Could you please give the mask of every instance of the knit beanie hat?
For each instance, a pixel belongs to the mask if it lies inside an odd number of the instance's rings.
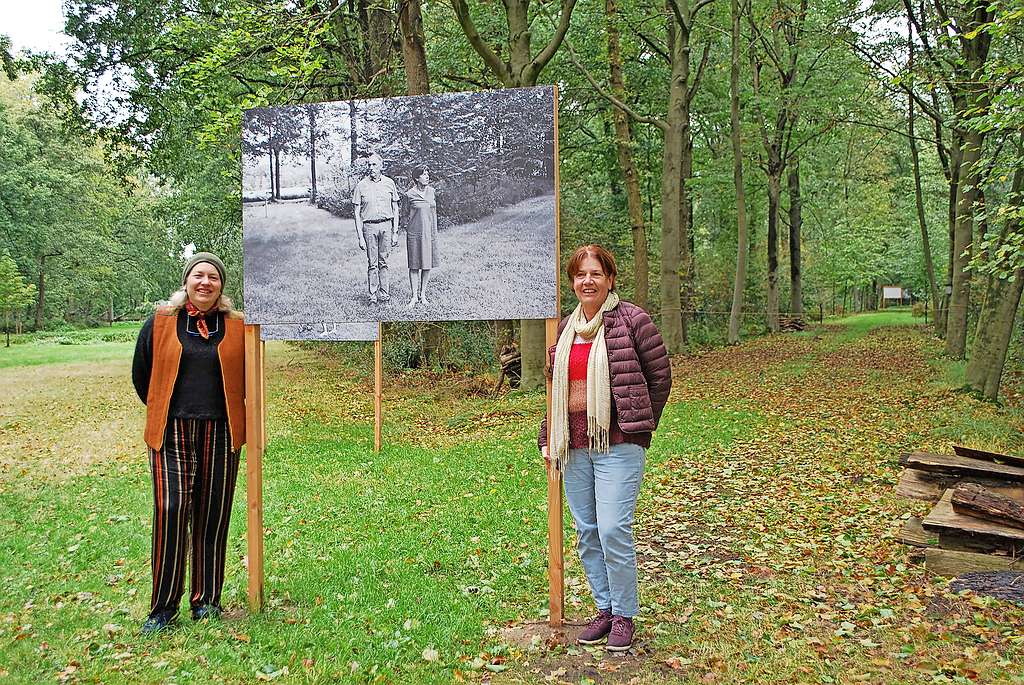
[[[222,288],[226,281],[226,270],[224,265],[220,258],[209,252],[197,252],[187,262],[182,273],[182,286],[187,280],[188,276],[191,271],[197,264],[205,262],[213,265],[218,271],[220,276]]]

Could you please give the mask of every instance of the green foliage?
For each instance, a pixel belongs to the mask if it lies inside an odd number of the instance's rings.
[[[7,253],[0,253],[0,311],[3,315],[5,326],[9,328],[11,318],[14,313],[32,303],[36,296],[36,289],[34,285],[25,282],[14,260]]]

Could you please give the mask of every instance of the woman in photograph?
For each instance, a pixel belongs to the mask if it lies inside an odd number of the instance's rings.
[[[412,307],[418,303],[428,304],[427,291],[431,269],[440,266],[437,236],[437,218],[435,194],[434,188],[429,185],[430,181],[429,172],[425,167],[416,167],[413,171],[414,183],[405,194],[409,201],[410,209],[406,235],[409,275],[412,296],[408,304]]]
[[[552,406],[550,418],[552,453],[548,447],[548,419],[541,424],[538,444],[550,469],[552,455],[564,473],[565,492],[578,535],[578,550],[598,612],[577,638],[581,644],[595,644],[607,640],[608,651],[627,651],[632,646],[635,629],[632,620],[639,613],[636,558],[632,529],[646,455],[671,389],[671,365],[662,337],[647,313],[640,307],[620,299],[614,291],[617,272],[613,255],[597,244],[578,247],[568,262],[567,273],[579,302],[573,313],[561,321],[557,345],[552,348]]]
[[[132,370],[133,383],[146,408],[145,436],[153,479],[154,511],[152,538],[152,592],[149,616],[142,626],[142,633],[159,632],[175,620],[183,591],[187,555],[191,566],[189,599],[193,620],[216,618],[223,612],[220,602],[224,576],[227,535],[241,447],[245,442],[245,411],[243,318],[223,293],[226,271],[223,263],[215,254],[200,252],[188,260],[182,273],[182,287],[144,323],[137,341]]]

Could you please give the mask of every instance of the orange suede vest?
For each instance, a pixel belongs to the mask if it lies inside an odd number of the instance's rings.
[[[147,445],[155,450],[162,450],[167,423],[169,407],[177,377],[182,347],[176,332],[177,311],[158,310],[154,318],[153,334],[152,367],[147,399],[147,418],[144,436]],[[244,345],[244,321],[239,318],[224,317],[224,335],[217,348],[221,369],[232,449],[237,452],[246,442],[245,406]]]

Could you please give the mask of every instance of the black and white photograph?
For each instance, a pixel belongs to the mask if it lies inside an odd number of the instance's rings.
[[[379,336],[378,322],[350,322],[346,323],[328,322],[309,322],[294,324],[265,324],[260,326],[260,336],[262,340],[303,341],[309,341],[316,340],[328,342],[369,342],[376,341]]]
[[[248,110],[244,114],[242,137],[244,280],[247,321],[284,326],[288,339],[330,339],[333,322],[417,321],[493,319],[538,319],[556,317],[556,282],[555,96],[553,87],[544,87],[309,104]]]

